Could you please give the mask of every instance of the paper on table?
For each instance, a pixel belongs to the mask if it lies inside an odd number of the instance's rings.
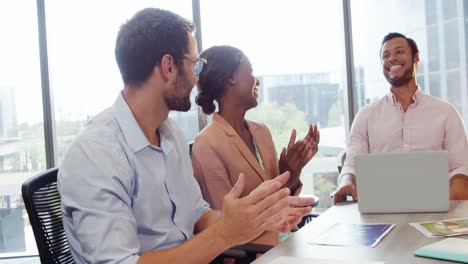
[[[358,224],[340,223],[336,223],[320,234],[316,236],[311,237],[308,242],[314,244],[326,245],[341,246],[360,246],[375,247],[385,235],[389,233],[395,226],[395,224],[378,224],[374,223]]]
[[[461,218],[459,219],[449,219],[437,221],[424,222],[410,223],[409,224],[429,238],[434,238],[444,236],[454,236],[468,234],[468,218]]]
[[[288,257],[282,256],[273,260],[270,264],[309,264],[307,263],[314,264],[384,264],[384,262],[365,261],[359,260],[348,261],[348,260],[323,259],[310,258],[306,258]]]

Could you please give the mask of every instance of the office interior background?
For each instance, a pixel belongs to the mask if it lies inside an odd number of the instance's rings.
[[[320,207],[326,208],[331,205],[329,194],[336,188],[337,168],[336,154],[345,149],[347,135],[354,115],[363,106],[388,93],[389,86],[382,74],[379,53],[382,37],[390,32],[400,32],[414,39],[419,46],[421,59],[417,79],[424,92],[448,101],[458,109],[466,126],[468,122],[468,55],[468,0],[296,0],[292,1],[242,0],[149,0],[91,1],[5,0],[0,2],[0,143],[0,258],[38,254],[21,195],[20,186],[26,179],[50,167],[59,166],[71,143],[89,119],[113,103],[118,93],[123,87],[114,56],[115,39],[120,25],[137,11],[146,7],[157,7],[173,11],[196,22],[198,30],[196,36],[201,50],[214,45],[228,44],[239,48],[251,59],[255,74],[260,81],[259,105],[247,113],[249,119],[265,123],[272,133],[278,154],[287,143],[292,129],[296,128],[301,136],[305,135],[309,123],[319,123],[321,138],[318,153],[302,172],[303,192],[320,196]],[[174,118],[185,133],[188,143],[210,120],[211,116],[204,116],[193,100],[190,112],[171,112],[170,117]],[[197,92],[195,87],[192,93],[192,100]]]

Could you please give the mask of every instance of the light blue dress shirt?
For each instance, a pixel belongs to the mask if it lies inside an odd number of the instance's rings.
[[[209,205],[203,199],[198,185],[193,175],[188,146],[182,133],[171,118],[164,121],[159,129],[161,148],[151,145],[141,130],[121,92],[114,105],[93,118],[74,142],[60,166],[58,178],[58,188],[61,195],[63,220],[72,253],[77,263],[136,263],[142,253],[176,246],[193,237],[194,226],[201,216],[209,210]]]

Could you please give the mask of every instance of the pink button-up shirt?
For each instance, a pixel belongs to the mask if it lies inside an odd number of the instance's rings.
[[[468,175],[468,144],[462,119],[455,108],[450,104],[430,95],[424,94],[419,87],[413,96],[413,102],[405,112],[395,96],[391,92],[379,100],[362,108],[356,116],[352,126],[348,141],[346,158],[341,175],[349,173],[355,175],[354,157],[359,154],[379,152],[401,152],[435,150],[447,150],[449,155],[449,176],[460,174]]]

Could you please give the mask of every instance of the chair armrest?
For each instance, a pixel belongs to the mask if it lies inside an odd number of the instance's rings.
[[[263,254],[265,253],[273,247],[272,245],[258,244],[251,243],[248,243],[244,244],[235,246],[232,248],[230,249],[242,250],[248,253]]]
[[[246,251],[239,249],[237,249],[233,247],[233,248],[228,249],[223,252],[220,256],[222,256],[222,258],[227,258],[240,259],[244,259],[248,257],[248,255]]]
[[[259,244],[248,243],[241,245],[235,246],[225,251],[211,262],[211,264],[219,264],[224,263],[224,259],[226,258],[230,259],[234,259],[236,264],[245,264],[253,262],[256,258],[258,254],[264,254],[274,246]]]
[[[315,218],[319,216],[321,214],[314,213],[310,213],[312,214],[309,214],[303,217],[301,221],[297,226],[298,226],[298,229],[297,230],[293,230],[293,232],[294,232],[301,228],[305,225],[313,220],[313,218]]]
[[[340,152],[337,156],[337,163],[338,173],[340,174],[346,158],[346,150],[344,150]]]

